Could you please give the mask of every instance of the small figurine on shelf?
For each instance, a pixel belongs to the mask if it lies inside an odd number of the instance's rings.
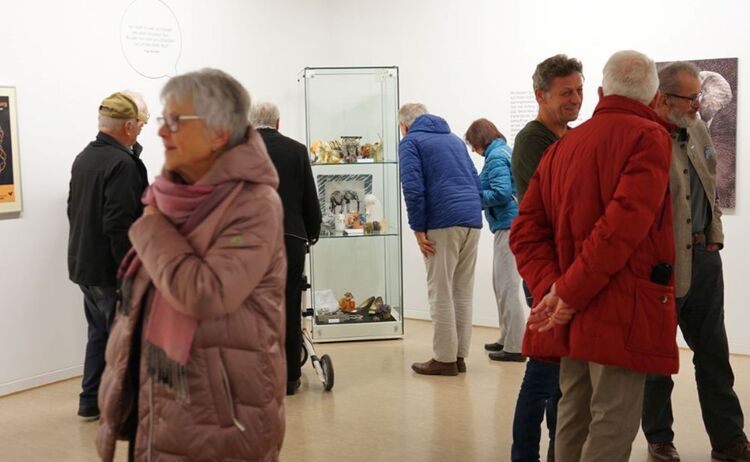
[[[373,143],[371,151],[371,156],[375,162],[383,162],[384,158],[383,157],[383,147],[382,138],[379,135],[380,141]]]
[[[346,215],[346,229],[361,229],[363,226],[360,220],[359,216],[357,212],[352,212]]]
[[[364,196],[364,204],[366,223],[371,223],[371,225],[367,226],[366,231],[368,234],[379,231],[382,228],[383,214],[382,204],[376,196],[372,194],[368,194]]]
[[[373,320],[382,321],[393,320],[391,313],[392,313],[392,309],[390,305],[384,303],[378,307],[373,315]]]
[[[373,148],[371,143],[364,143],[360,148],[360,153],[359,151],[360,158],[365,159],[369,159],[371,156]]]
[[[351,292],[346,292],[342,298],[340,298],[338,302],[339,308],[342,312],[351,313],[356,312],[356,303]]]
[[[371,296],[366,299],[359,305],[358,305],[356,309],[357,313],[364,315],[365,314],[369,314],[369,312],[370,308],[374,301],[375,301],[376,297],[372,296]]]
[[[342,213],[338,213],[340,214],[335,215],[334,222],[334,230],[338,232],[343,232],[346,228],[346,216]]]
[[[341,144],[337,139],[329,142],[325,142],[317,140],[312,143],[310,150],[313,157],[312,159],[312,163],[324,164],[337,163],[341,163]]]
[[[383,212],[382,205],[378,198],[373,194],[366,194],[363,199],[366,218],[366,221],[382,221],[383,217]]]
[[[331,213],[326,213],[322,216],[321,227],[321,235],[330,235],[334,233],[335,227],[335,216]]]
[[[361,136],[342,136],[341,139],[343,161],[347,163],[356,163],[358,158],[359,152],[359,147]]]
[[[377,311],[384,303],[382,296],[378,296],[374,298],[373,302],[370,306],[367,314],[374,315]]]
[[[318,163],[320,158],[321,144],[323,143],[319,140],[314,140],[310,147],[310,159],[311,163]]]

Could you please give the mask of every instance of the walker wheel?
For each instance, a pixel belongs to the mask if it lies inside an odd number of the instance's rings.
[[[331,359],[326,353],[320,359],[320,365],[322,369],[324,376],[324,390],[329,391],[333,388],[334,384],[334,371]]]
[[[301,348],[301,356],[300,367],[304,366],[308,359],[308,352],[304,345],[304,343]]]

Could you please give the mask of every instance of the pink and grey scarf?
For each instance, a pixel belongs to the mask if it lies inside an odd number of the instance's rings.
[[[147,370],[151,377],[175,390],[178,399],[189,403],[189,397],[186,368],[194,337],[198,327],[198,321],[175,308],[163,295],[159,288],[154,286],[155,292],[144,331]],[[186,235],[196,228],[216,207],[241,187],[239,182],[231,182],[215,185],[189,185],[176,183],[163,176],[158,176],[143,197],[143,204],[154,206],[179,229],[181,234]],[[127,315],[130,309],[133,281],[142,263],[135,249],[132,247],[121,263],[117,276],[121,281],[121,312]],[[158,279],[158,275],[152,275],[152,282]]]

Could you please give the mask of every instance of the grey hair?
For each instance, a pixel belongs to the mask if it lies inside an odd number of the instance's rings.
[[[99,115],[98,120],[98,127],[99,131],[110,132],[116,132],[120,131],[127,122],[137,120],[135,119],[119,119],[101,115]]]
[[[179,103],[192,101],[196,116],[202,117],[209,130],[225,129],[229,132],[228,149],[241,143],[247,133],[248,123],[247,119],[251,101],[249,94],[239,81],[219,69],[205,68],[201,70],[173,77],[167,82],[161,92],[162,101],[172,100]]]
[[[399,123],[403,124],[410,128],[416,118],[420,116],[429,113],[425,105],[420,103],[407,103],[402,106],[399,111]]]
[[[622,50],[613,54],[604,66],[603,73],[602,89],[604,96],[613,95],[619,95],[639,101],[647,105],[653,100],[659,85],[659,81],[654,61],[644,54],[633,50]]]
[[[564,54],[559,54],[546,59],[538,64],[532,77],[534,91],[535,90],[549,91],[552,85],[553,80],[557,77],[567,77],[577,73],[583,75],[583,67],[581,62],[574,58],[569,58]]]
[[[147,123],[150,117],[147,105],[144,98],[140,93],[129,90],[125,90],[120,92],[125,95],[131,99],[135,102],[138,109],[139,116],[141,116],[146,119],[143,123]]]
[[[699,78],[700,70],[695,64],[683,61],[677,61],[671,63],[663,68],[658,72],[659,86],[659,90],[663,93],[676,93],[680,88],[680,83],[678,78],[681,73],[685,73],[694,78]]]
[[[260,102],[252,105],[249,116],[250,122],[255,128],[276,128],[276,125],[280,117],[279,109],[275,104],[268,102]]]

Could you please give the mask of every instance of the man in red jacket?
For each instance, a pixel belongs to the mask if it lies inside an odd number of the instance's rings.
[[[555,453],[555,461],[628,461],[633,440],[638,431],[645,373],[676,373],[678,366],[675,307],[671,273],[674,257],[671,205],[668,190],[671,144],[668,130],[674,126],[658,117],[652,108],[656,100],[658,80],[654,62],[635,50],[615,53],[605,65],[599,103],[591,119],[573,130],[549,148],[532,179],[511,232],[511,245],[521,273],[538,303],[532,310],[524,340],[523,354],[539,358],[561,358],[560,383],[563,396],[559,404]]]

